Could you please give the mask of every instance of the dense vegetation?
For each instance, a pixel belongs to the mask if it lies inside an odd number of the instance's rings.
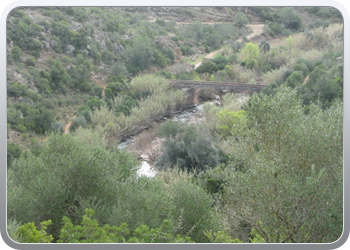
[[[212,243],[271,242],[296,243],[333,242],[339,238],[343,229],[343,27],[340,14],[336,9],[319,7],[281,8],[257,7],[247,8],[151,8],[49,7],[45,8],[17,8],[12,11],[7,20],[8,77],[7,86],[7,187],[8,231],[11,238],[19,242],[90,243],[190,243],[197,242]],[[234,94],[225,94],[219,106],[207,103],[203,107],[203,120],[195,125],[163,120],[181,109],[185,97],[182,91],[170,88],[167,79],[208,80],[266,85],[261,92],[242,99]],[[138,175],[140,151],[158,140],[162,148],[153,152],[150,160],[159,172],[151,178]],[[247,25],[256,20],[264,23],[264,33],[253,40],[246,37],[251,31]],[[133,134],[135,138],[135,151],[117,148],[120,142]],[[193,67],[205,54],[217,49],[222,51],[211,59],[205,59],[199,67]],[[212,10],[225,17],[225,21],[211,21]],[[169,19],[158,18],[166,13]],[[156,19],[150,21],[149,12]]]

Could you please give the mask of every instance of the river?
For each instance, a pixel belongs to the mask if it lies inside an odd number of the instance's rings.
[[[203,116],[203,107],[205,103],[201,103],[203,104],[197,105],[197,106],[184,109],[178,113],[173,114],[168,120],[173,121],[179,121],[185,123],[193,124],[194,123],[198,123],[202,122],[205,118]],[[157,172],[154,167],[150,165],[147,161],[143,160],[142,159],[140,167],[137,172],[138,176],[142,176],[153,177],[157,174]],[[118,148],[120,149],[127,148],[131,144],[135,142],[135,137],[131,136],[119,144]],[[210,103],[215,106],[215,101],[212,101],[208,103]]]

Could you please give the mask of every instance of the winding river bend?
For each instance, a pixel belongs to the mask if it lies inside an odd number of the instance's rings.
[[[197,105],[197,106],[184,109],[178,113],[173,114],[168,120],[173,121],[178,121],[189,124],[198,123],[202,122],[205,118],[203,116],[203,107],[205,103],[201,103],[203,104]],[[141,160],[141,165],[138,171],[138,176],[141,176],[154,177],[157,173],[156,169],[152,166],[145,160]],[[118,148],[120,149],[127,148],[133,143],[135,142],[135,136],[131,136],[119,144]],[[210,102],[212,105],[216,105],[214,101]]]
[[[214,100],[210,101],[204,102],[196,106],[184,109],[178,113],[174,114],[167,120],[172,121],[179,121],[184,123],[191,124],[201,123],[204,119],[203,108],[205,104],[209,103],[212,105],[216,105],[220,104],[218,100]],[[138,176],[154,177],[157,173],[156,169],[151,165],[147,159],[148,157],[143,158],[141,153],[141,163],[140,167],[138,171]],[[135,141],[136,136],[132,136],[128,138],[119,144],[118,148],[121,149],[125,148],[128,149],[130,145],[132,145]],[[239,95],[236,99],[240,102],[247,97],[243,95]],[[158,139],[159,146],[162,145],[158,137]]]

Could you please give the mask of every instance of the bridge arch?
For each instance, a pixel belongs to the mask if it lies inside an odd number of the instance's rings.
[[[255,92],[259,92],[265,85],[259,84],[244,84],[240,83],[222,82],[195,81],[181,80],[169,80],[170,86],[183,90],[187,96],[185,103],[185,105],[193,105],[198,103],[198,94],[201,90],[206,89],[212,89],[219,94],[220,100],[224,93],[228,92],[248,94],[251,94]]]

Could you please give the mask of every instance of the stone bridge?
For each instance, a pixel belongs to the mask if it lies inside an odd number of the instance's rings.
[[[255,92],[259,92],[262,88],[266,86],[261,84],[246,84],[242,83],[222,82],[199,81],[179,80],[168,80],[171,87],[182,89],[187,95],[187,99],[184,105],[192,105],[198,103],[198,94],[201,90],[206,89],[210,89],[214,90],[221,100],[222,97],[225,93],[230,92],[248,95],[252,94]]]

